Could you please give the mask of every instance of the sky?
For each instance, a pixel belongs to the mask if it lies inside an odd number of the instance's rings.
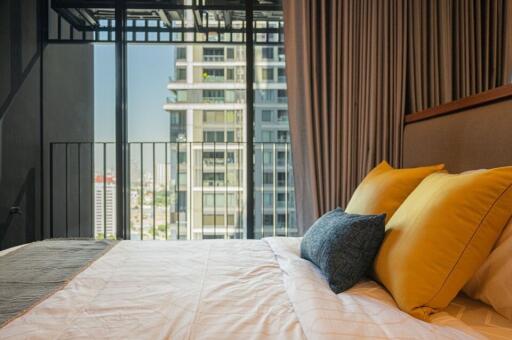
[[[167,97],[171,93],[167,90],[168,78],[173,75],[173,66],[175,62],[175,47],[167,45],[129,44],[127,50],[128,55],[127,62],[128,90],[127,101],[128,123],[128,138],[130,142],[153,141],[167,141],[169,136],[169,114],[162,109]],[[115,141],[115,48],[113,44],[94,44],[94,74],[95,142]]]

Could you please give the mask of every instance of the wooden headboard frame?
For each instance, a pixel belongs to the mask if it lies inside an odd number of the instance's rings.
[[[444,104],[439,106],[410,114],[405,116],[405,125],[436,117],[455,113],[479,106],[486,105],[501,100],[512,98],[512,84],[509,84],[487,91]]]
[[[448,170],[452,172],[458,172],[475,169],[512,165],[512,83],[492,90],[451,102],[426,110],[406,115],[404,124],[402,166],[411,167],[437,163],[445,163]]]

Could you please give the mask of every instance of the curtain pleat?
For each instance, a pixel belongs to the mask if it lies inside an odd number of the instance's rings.
[[[407,113],[419,111],[494,88],[511,82],[511,61],[512,19],[511,0],[419,0],[410,2],[407,38],[408,45],[407,78]]]
[[[358,184],[372,167],[384,159],[396,166],[400,165],[402,146],[403,116],[407,113],[419,111],[499,86],[512,81],[512,0],[284,0],[286,66],[289,102],[289,116],[294,168],[298,232],[303,233],[318,216],[335,207],[344,207]]]
[[[503,83],[512,83],[512,1],[508,0],[505,4],[505,9],[503,10],[505,23],[505,31],[503,36],[504,56],[503,79]]]
[[[372,167],[384,159],[396,165],[400,162],[403,114],[405,110],[406,5],[407,0],[358,0],[330,1],[295,0],[284,2],[285,28],[290,127],[293,153],[298,232],[303,233],[319,215],[338,206],[344,207],[358,183]]]

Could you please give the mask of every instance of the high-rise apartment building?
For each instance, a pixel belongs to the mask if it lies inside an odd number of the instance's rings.
[[[293,235],[295,231],[294,204],[291,152],[289,144],[288,119],[284,54],[283,47],[273,45],[255,47],[255,66],[254,141],[247,141],[245,88],[246,64],[245,47],[241,45],[209,45],[176,46],[176,59],[174,77],[168,85],[170,95],[164,108],[171,115],[170,140],[176,143],[182,155],[184,173],[177,170],[174,175],[174,184],[178,186],[185,210],[175,215],[181,225],[185,222],[181,230],[186,226],[187,238],[242,238],[246,231],[245,210],[247,161],[252,161],[254,169],[255,237],[274,235]],[[246,147],[248,142],[254,142],[254,157],[247,160]],[[179,176],[185,184],[177,183]]]
[[[100,238],[103,236],[108,238],[115,237],[116,233],[116,203],[115,205],[116,189],[115,178],[110,175],[104,176],[95,176],[94,187],[94,200],[95,204],[94,215],[95,235]]]

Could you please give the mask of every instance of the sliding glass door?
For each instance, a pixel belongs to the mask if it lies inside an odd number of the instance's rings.
[[[176,2],[149,1],[144,3],[118,0],[103,9],[86,8],[58,11],[60,20],[67,20],[93,34],[75,34],[74,39],[83,38],[83,44],[94,44],[95,80],[95,128],[91,151],[94,155],[93,207],[95,237],[123,237],[133,239],[208,239],[259,238],[272,235],[287,236],[296,234],[291,150],[289,142],[281,1],[209,1],[187,0]]]

